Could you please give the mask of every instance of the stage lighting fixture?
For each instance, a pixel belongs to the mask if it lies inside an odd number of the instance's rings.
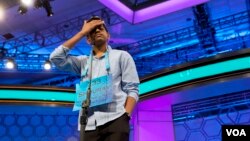
[[[46,62],[45,60],[44,67],[45,70],[50,70],[52,67],[52,65],[50,61],[48,59]]]
[[[43,3],[42,0],[35,0],[34,5],[35,8],[42,8],[43,7]]]
[[[1,22],[4,18],[5,16],[4,12],[5,14],[4,10],[3,6],[2,8],[0,4],[0,20]]]
[[[5,66],[7,69],[12,69],[16,68],[16,64],[14,60],[12,59],[7,59]]]
[[[48,17],[53,16],[54,12],[53,14],[52,8],[50,4],[50,1],[48,0],[43,0],[43,6],[47,13],[47,15]]]
[[[18,9],[18,12],[23,15],[26,13],[27,13],[28,9],[28,8],[22,5],[20,5]]]
[[[48,18],[49,17],[53,16],[54,12],[53,14],[52,8],[50,4],[50,1],[52,0],[21,0],[20,3],[20,5],[18,9],[18,12],[23,15],[23,14],[27,13],[28,9],[28,7],[35,6],[33,7],[38,9],[40,8],[44,8],[47,13]]]
[[[21,0],[21,5],[28,7],[30,7],[34,4],[34,0]]]

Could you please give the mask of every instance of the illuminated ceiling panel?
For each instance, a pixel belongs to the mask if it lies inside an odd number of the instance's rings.
[[[210,1],[208,0],[173,0],[160,3],[143,9],[135,11],[132,10],[126,6],[121,2],[118,0],[99,0],[99,2],[100,2],[106,6],[128,21],[134,24],[138,23],[154,18],[170,13],[190,7],[196,5],[204,3]]]

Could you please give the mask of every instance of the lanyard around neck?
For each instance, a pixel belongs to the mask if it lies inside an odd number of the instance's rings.
[[[87,65],[84,70],[81,74],[81,78],[83,78],[87,76],[87,73],[90,65],[90,81],[92,77],[92,70],[93,56],[93,51],[91,51],[90,56],[88,60]],[[108,49],[105,53],[105,65],[107,73],[109,73],[110,69],[109,57],[109,53]]]

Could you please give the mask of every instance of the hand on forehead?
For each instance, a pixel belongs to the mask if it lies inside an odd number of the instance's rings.
[[[97,16],[93,16],[93,17],[89,19],[85,22],[88,22],[86,23],[91,25],[95,27],[93,28],[99,28],[97,27],[101,28],[99,27],[104,27],[107,32],[108,32],[108,30],[104,22],[104,20]]]
[[[87,20],[87,22],[96,21],[104,21],[102,19],[96,16],[93,17]]]

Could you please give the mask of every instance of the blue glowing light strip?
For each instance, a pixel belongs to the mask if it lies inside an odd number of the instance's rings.
[[[158,78],[141,83],[139,87],[140,91],[140,95],[143,95],[152,91],[178,84],[184,82],[201,78],[217,75],[225,73],[230,72],[246,69],[250,69],[250,57],[248,56],[249,57],[244,57],[226,61],[216,63],[203,66],[189,69],[178,72],[160,77]],[[7,99],[24,100],[28,100],[51,101],[55,101],[74,102],[75,96],[73,92],[69,92],[38,90],[28,90],[4,89],[0,89],[0,99]]]
[[[29,90],[19,89],[21,90],[13,89],[0,89],[0,99],[7,99],[24,100],[31,100],[48,101],[60,101],[69,102],[73,102],[75,97],[74,98],[74,93],[70,92],[53,91],[45,90]]]
[[[166,87],[167,87],[192,80],[207,77],[212,76],[229,72],[241,70],[250,68],[250,57],[242,57],[244,58],[239,58],[222,62],[220,62],[203,66],[189,69],[171,74],[160,77],[140,84],[139,88],[140,90],[140,95],[159,89]]]

